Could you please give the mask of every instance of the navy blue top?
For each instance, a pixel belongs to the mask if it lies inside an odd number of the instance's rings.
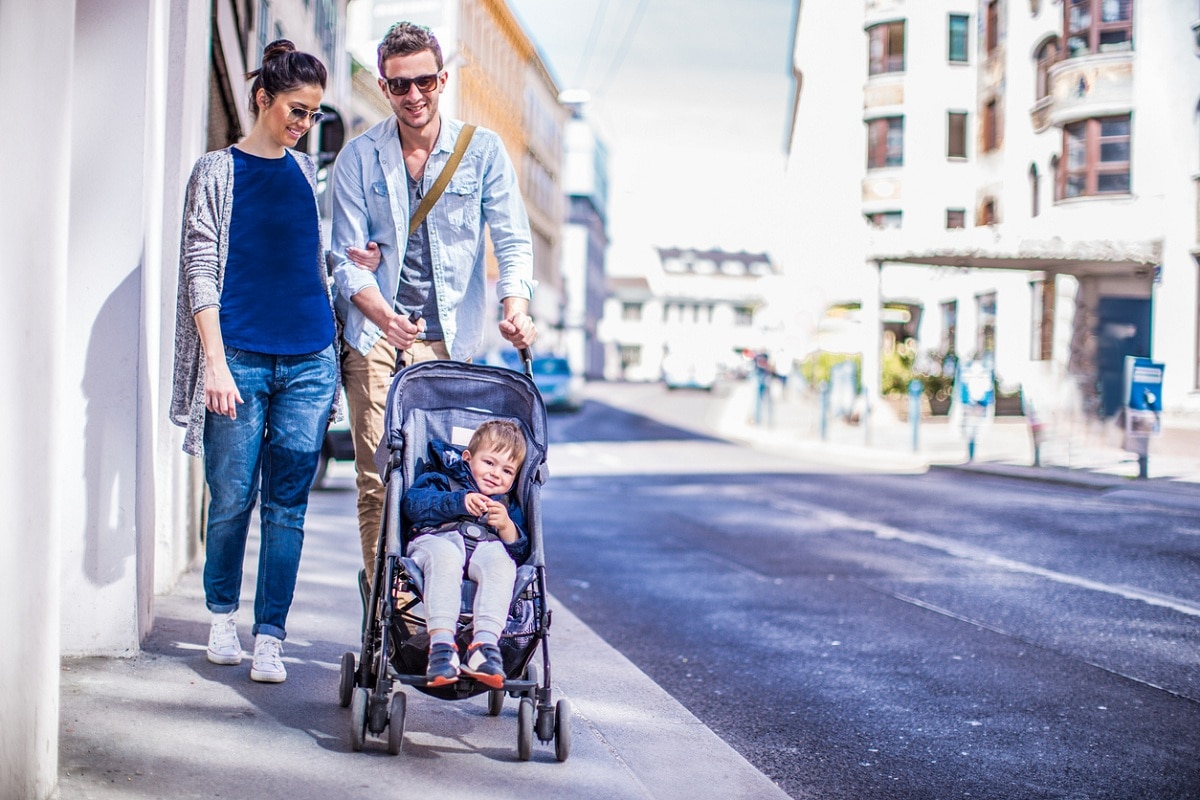
[[[322,351],[334,341],[335,325],[319,263],[320,231],[312,188],[291,154],[275,159],[252,155],[233,147],[234,187],[228,251],[221,297],[220,321],[223,340],[228,347],[271,355],[299,355]]]

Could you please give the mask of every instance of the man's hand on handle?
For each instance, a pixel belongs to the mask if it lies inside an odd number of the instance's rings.
[[[536,341],[538,333],[536,326],[528,313],[528,301],[520,298],[508,297],[503,300],[504,317],[499,324],[499,330],[502,336],[517,349],[527,349]]]

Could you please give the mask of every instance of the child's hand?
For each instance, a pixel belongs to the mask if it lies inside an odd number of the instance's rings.
[[[486,511],[488,525],[496,530],[502,540],[508,543],[516,541],[517,537],[517,531],[509,516],[506,505],[504,503],[488,499]]]
[[[474,517],[479,517],[488,512],[489,506],[492,501],[485,495],[475,492],[468,492],[465,497],[465,506],[467,513]]]

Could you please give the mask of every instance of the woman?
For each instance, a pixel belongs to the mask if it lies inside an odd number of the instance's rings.
[[[206,657],[215,664],[238,665],[243,655],[236,628],[245,548],[256,495],[261,495],[261,537],[254,611],[254,654],[250,678],[275,684],[287,679],[280,648],[297,577],[308,496],[326,426],[333,413],[339,378],[335,322],[322,257],[313,159],[290,148],[322,117],[319,108],[328,76],[322,62],[281,39],[266,46],[260,70],[250,73],[253,128],[239,144],[200,157],[189,180],[183,223],[171,417],[186,429],[184,451],[203,458],[210,495],[206,534],[205,595],[212,619]]]

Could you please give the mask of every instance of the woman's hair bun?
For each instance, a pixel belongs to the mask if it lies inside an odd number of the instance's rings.
[[[264,49],[262,59],[263,63],[283,56],[288,53],[297,51],[293,42],[287,39],[278,39],[268,44]]]

